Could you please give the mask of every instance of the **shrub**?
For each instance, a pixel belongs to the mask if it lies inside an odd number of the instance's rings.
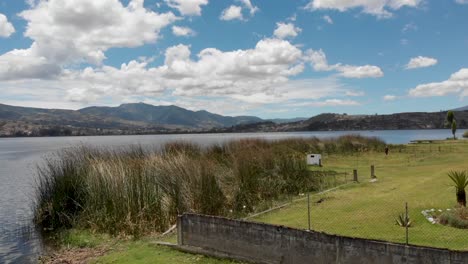
[[[468,227],[468,209],[465,207],[461,207],[453,210],[443,212],[439,217],[439,223],[457,228],[463,229],[467,229]]]
[[[463,135],[464,138],[468,138],[468,131],[465,131]]]
[[[404,213],[401,214],[400,213],[396,219],[395,218],[396,225],[398,225],[402,227],[410,227],[412,223],[412,222],[408,216]]]

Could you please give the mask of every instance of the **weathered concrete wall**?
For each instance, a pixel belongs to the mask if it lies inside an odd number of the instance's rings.
[[[336,236],[317,232],[311,232],[279,226],[228,219],[224,218],[191,214],[186,214],[178,217],[178,242],[180,246],[196,247],[216,253],[221,253],[242,260],[246,259],[259,263],[316,263],[320,264],[333,263],[359,264],[368,263],[385,263],[457,264],[468,263],[468,252],[460,252],[423,247],[412,246],[361,239]]]

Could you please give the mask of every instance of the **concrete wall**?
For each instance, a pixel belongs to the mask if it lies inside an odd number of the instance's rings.
[[[337,236],[316,232],[311,232],[279,226],[227,219],[225,218],[190,214],[179,216],[178,223],[178,246],[188,246],[202,249],[206,252],[220,253],[240,260],[250,260],[257,263],[315,263],[319,264],[334,263],[349,263],[353,264],[372,263],[385,263],[457,264],[468,263],[468,252],[460,252],[423,247],[412,246],[361,239]]]

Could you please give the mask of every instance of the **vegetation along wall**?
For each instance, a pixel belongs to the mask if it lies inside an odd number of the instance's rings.
[[[455,264],[468,263],[468,252],[461,252],[391,243],[331,235],[318,232],[300,230],[280,226],[229,219],[225,218],[192,214],[185,214],[178,217],[178,243],[180,247],[186,247],[201,248],[204,252],[209,251],[214,255],[218,254],[227,255],[239,260],[248,260],[258,263],[343,263],[352,264],[379,263],[383,264],[414,263]]]

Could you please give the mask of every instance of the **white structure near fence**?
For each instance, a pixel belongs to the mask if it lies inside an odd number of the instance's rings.
[[[320,166],[322,165],[321,158],[322,160],[321,154],[307,154],[307,164],[310,165],[316,165]]]

